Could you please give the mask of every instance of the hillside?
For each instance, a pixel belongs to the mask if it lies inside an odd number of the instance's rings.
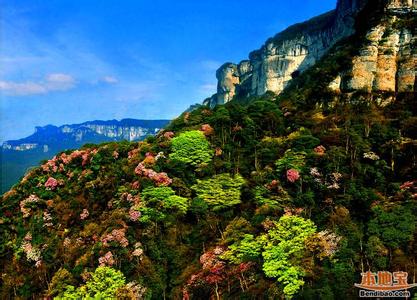
[[[292,76],[282,91],[265,91],[261,93],[235,94],[223,105],[213,105],[210,100],[172,121],[157,135],[138,142],[113,142],[85,146],[78,150],[63,152],[31,171],[3,197],[0,206],[0,266],[2,270],[0,293],[1,299],[46,297],[60,299],[98,298],[141,299],[357,299],[358,291],[353,285],[361,282],[361,272],[396,271],[408,272],[410,284],[417,271],[417,167],[416,48],[417,12],[411,1],[339,1],[337,13],[343,7],[356,7],[354,15],[349,14],[351,33],[336,41],[309,67]],[[323,26],[318,25],[311,30],[322,30]],[[279,34],[276,40],[289,37]]]
[[[77,124],[63,125],[58,127],[51,125],[35,128],[35,133],[25,138],[3,142],[1,156],[1,177],[0,175],[1,188],[0,193],[4,193],[23,176],[28,169],[37,165],[43,160],[52,158],[58,152],[70,149],[76,149],[85,144],[92,143],[99,143],[111,141],[135,141],[144,139],[146,136],[155,134],[158,130],[164,127],[170,121],[166,120],[146,120],[124,119],[120,121],[115,120],[103,121],[98,120]]]

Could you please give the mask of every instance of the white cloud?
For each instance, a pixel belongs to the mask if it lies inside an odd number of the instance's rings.
[[[75,86],[75,81],[73,77],[67,74],[59,73],[54,73],[46,76],[45,80],[37,82],[31,81],[22,82],[6,81],[0,81],[0,91],[9,96],[24,96],[40,94],[45,94],[52,91],[65,91],[71,89]]]
[[[76,86],[75,85],[75,81],[73,77],[67,74],[57,73],[53,73],[55,74],[51,74],[47,75],[45,85],[49,92],[50,91],[63,91],[71,89]]]
[[[32,82],[16,83],[17,82],[5,81],[0,81],[0,91],[4,92],[4,94],[12,96],[23,96],[37,94],[44,94],[48,91],[45,87],[40,84]]]
[[[46,76],[47,81],[51,82],[68,83],[74,83],[74,78],[71,76],[67,74],[59,73],[53,73],[55,74],[50,74]]]
[[[114,84],[118,82],[118,79],[112,76],[104,76],[104,77],[100,79],[100,81],[110,84]]]

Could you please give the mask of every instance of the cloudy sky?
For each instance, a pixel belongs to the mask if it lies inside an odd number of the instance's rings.
[[[216,83],[215,70],[224,62],[236,62],[247,58],[249,52],[260,47],[267,38],[294,23],[299,22],[334,8],[336,0],[306,0],[302,1],[284,0],[213,0],[209,1],[183,0],[172,1],[164,0],[147,1],[143,0],[96,1],[74,0],[0,0],[0,141],[25,137],[33,132],[33,127],[49,124],[60,125],[98,119],[102,120],[127,118],[156,119],[175,117],[190,105],[201,101],[215,92]]]

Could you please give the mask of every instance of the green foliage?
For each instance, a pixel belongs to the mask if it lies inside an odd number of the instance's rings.
[[[202,180],[197,180],[196,184],[192,186],[192,189],[196,191],[197,197],[202,199],[204,201],[215,211],[233,207],[241,202],[240,196],[242,195],[240,190],[245,181],[242,177],[238,174],[233,177],[228,173],[216,175],[211,178]]]
[[[282,158],[281,158],[276,161],[277,172],[281,173],[286,170],[293,169],[298,170],[296,171],[301,171],[305,164],[305,156],[306,156],[305,152],[295,152],[291,150],[287,150]]]
[[[278,282],[282,284],[284,294],[288,297],[292,297],[301,287],[305,283],[302,279],[304,272],[301,265],[301,261],[305,245],[304,243],[308,237],[316,232],[316,227],[311,220],[306,220],[300,217],[294,216],[284,216],[274,223],[274,227],[268,231],[268,233],[261,236],[260,240],[263,245],[263,250],[262,255],[264,259],[263,270],[268,277],[276,278]]]
[[[68,286],[73,285],[74,283],[74,279],[72,275],[69,271],[64,268],[60,268],[54,275],[52,278],[51,283],[48,289],[48,295],[51,296],[55,296],[62,295]]]
[[[172,152],[170,155],[171,160],[176,160],[194,166],[210,162],[213,156],[214,151],[210,147],[210,145],[201,131],[194,130],[192,131],[187,131],[180,134],[179,136],[172,139]]]
[[[394,249],[404,245],[412,239],[416,228],[416,219],[412,212],[403,206],[397,206],[390,210],[386,211],[377,205],[373,210],[374,217],[370,221],[368,225],[368,231],[370,235],[375,235],[387,246]]]
[[[416,124],[415,93],[333,92],[328,90],[328,83],[351,69],[351,58],[360,47],[355,36],[339,43],[315,66],[299,74],[278,97],[272,93],[246,98],[244,89],[239,89],[237,98],[224,105],[213,108],[198,106],[177,118],[163,131],[143,142],[127,142],[85,146],[81,151],[66,151],[67,157],[56,156],[55,171],[36,167],[0,201],[0,267],[1,271],[0,298],[41,298],[45,295],[79,299],[103,288],[98,279],[77,287],[88,270],[94,270],[102,259],[109,259],[126,277],[127,282],[141,282],[136,288],[145,299],[182,299],[189,295],[191,299],[216,299],[216,294],[225,299],[279,299],[284,297],[302,299],[331,299],[340,295],[349,300],[358,298],[352,284],[360,280],[361,266],[375,270],[403,270],[410,273],[417,272],[413,259],[417,255],[415,235],[416,217]],[[303,173],[302,180],[287,185],[291,171],[284,182],[285,172],[291,168]],[[160,185],[156,174],[164,172],[172,181],[169,187]],[[47,190],[44,185],[50,176],[60,181],[56,189]],[[129,298],[132,286],[122,285],[116,296]],[[368,16],[361,13],[360,32],[367,32]],[[213,128],[206,136],[198,130],[204,123]],[[31,195],[41,199],[32,203],[22,202]],[[140,162],[145,169],[140,177],[135,170]],[[383,106],[379,105],[392,97],[395,101]],[[375,14],[372,4],[365,12]],[[51,280],[41,274],[54,274]]]
[[[140,220],[145,223],[149,220],[160,221],[164,219],[167,213],[176,213],[179,215],[185,215],[188,209],[189,205],[189,200],[183,197],[175,195],[175,191],[170,187],[150,187],[143,190],[141,194],[143,200],[146,206],[140,209],[142,215]]]
[[[125,285],[125,276],[119,271],[109,267],[99,267],[91,274],[91,278],[87,280],[86,284],[76,288],[72,286],[67,287],[67,289],[64,293],[62,297],[56,297],[56,299],[82,299],[86,298],[101,299],[109,299],[114,298],[117,290]]]
[[[366,245],[366,254],[370,259],[373,263],[376,269],[382,270],[387,268],[388,258],[388,250],[377,236],[370,236]]]
[[[255,239],[253,235],[249,234],[245,234],[243,238],[239,243],[235,243],[229,246],[228,251],[223,254],[221,258],[229,261],[234,264],[239,264],[243,262],[256,260],[259,257],[262,245]]]

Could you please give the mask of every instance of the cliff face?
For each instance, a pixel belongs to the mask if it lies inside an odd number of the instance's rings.
[[[386,12],[382,21],[376,26],[370,29],[366,34],[366,41],[359,50],[359,54],[354,57],[352,61],[352,68],[341,73],[331,87],[344,93],[359,90],[370,92],[416,92],[417,42],[416,28],[410,28],[403,25],[411,18],[416,18],[417,7],[409,1],[401,3],[394,1],[386,7]]]
[[[244,60],[238,64],[226,63],[217,70],[216,75],[218,82],[217,93],[203,103],[212,107],[218,104],[226,103],[238,95],[243,97],[261,95],[268,91],[280,94],[289,82],[300,73],[313,65],[337,42],[355,33],[355,17],[368,1],[364,0],[339,0],[335,10],[312,19],[304,23],[294,25],[270,39],[258,50],[251,53],[248,60]],[[413,89],[415,77],[415,59],[408,59],[412,51],[412,45],[415,35],[408,30],[393,27],[399,16],[415,11],[417,4],[409,0],[390,0],[386,5],[387,15],[391,17],[388,27],[380,26],[375,28],[368,33],[369,43],[361,50],[361,54],[353,61],[354,69],[349,72],[340,75],[331,86],[335,89],[353,90],[360,89],[377,89],[385,91],[403,90],[408,91]]]

